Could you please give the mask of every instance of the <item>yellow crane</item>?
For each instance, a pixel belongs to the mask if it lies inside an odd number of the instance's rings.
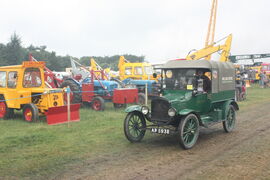
[[[216,16],[217,12],[218,0],[212,0],[212,3],[210,17],[209,21],[207,34],[205,43],[205,47],[201,49],[194,52],[195,53],[190,54],[185,58],[188,60],[198,60],[203,58],[207,60],[210,60],[213,53],[219,52],[221,51],[219,60],[222,62],[229,61],[229,56],[231,47],[232,35],[233,34],[231,34],[226,37],[222,39],[217,42],[214,42],[215,34]],[[221,41],[225,39],[226,38],[227,38],[224,44],[220,45],[216,45]]]
[[[208,30],[206,39],[205,43],[205,47],[209,47],[208,46],[213,44],[214,42],[215,30],[216,20],[216,16],[217,10],[218,0],[212,0],[212,4],[210,17],[208,26]],[[210,59],[209,57],[208,61]]]
[[[205,47],[190,54],[186,55],[186,60],[198,60],[203,58],[206,60],[211,60],[211,55],[219,51],[220,55],[219,61],[224,62],[230,61],[229,57],[230,53],[232,37],[232,34],[231,34],[215,43],[214,40],[215,33],[216,17],[218,0],[212,0],[212,4],[210,17],[208,27],[207,35],[205,43]],[[244,100],[246,96],[246,87],[244,81],[236,78],[236,99],[239,100]],[[226,39],[224,44],[220,44],[218,43],[223,40],[225,39]],[[211,77],[211,74],[207,74],[208,77]]]

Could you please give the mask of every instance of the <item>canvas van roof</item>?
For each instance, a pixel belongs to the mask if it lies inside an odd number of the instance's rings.
[[[208,69],[211,71],[212,75],[212,93],[216,93],[222,91],[230,90],[234,90],[235,88],[235,69],[232,63],[230,62],[226,62],[202,60],[171,60],[166,63],[162,68],[163,69],[178,69],[182,68],[203,69]]]

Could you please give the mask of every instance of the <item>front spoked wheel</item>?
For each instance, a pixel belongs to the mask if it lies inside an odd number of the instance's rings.
[[[228,133],[230,132],[235,128],[236,114],[234,106],[230,105],[229,109],[227,113],[225,121],[223,121],[223,125],[224,131]]]
[[[130,112],[125,119],[124,124],[124,132],[127,139],[131,142],[140,142],[143,138],[145,134],[146,128],[146,123],[145,119],[141,113],[137,112]]]
[[[179,132],[179,142],[181,146],[185,149],[189,149],[193,147],[197,141],[199,134],[199,121],[196,115],[194,114],[190,114],[182,118],[178,128]]]

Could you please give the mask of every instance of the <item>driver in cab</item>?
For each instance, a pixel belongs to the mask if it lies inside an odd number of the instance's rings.
[[[209,93],[211,90],[211,81],[208,76],[205,75],[205,74],[207,71],[201,69],[197,71],[197,88],[198,92],[204,92]]]

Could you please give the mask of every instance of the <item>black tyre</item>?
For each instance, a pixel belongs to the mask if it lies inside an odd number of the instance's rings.
[[[145,94],[141,93],[139,93],[138,96],[138,104],[140,105],[144,105],[145,103],[145,98],[146,100]]]
[[[236,113],[235,109],[233,105],[230,105],[228,112],[227,112],[225,121],[223,121],[223,125],[224,131],[228,133],[232,131],[235,127],[236,117]]]
[[[179,141],[180,145],[185,149],[189,149],[193,147],[196,143],[199,135],[199,122],[198,117],[194,114],[190,114],[182,118],[178,128],[179,134],[178,133]]]
[[[91,106],[93,110],[100,111],[104,111],[105,109],[105,102],[103,98],[98,96],[96,97],[95,97],[92,99]]]
[[[23,116],[25,121],[30,122],[37,122],[39,119],[39,113],[38,109],[36,105],[31,103],[32,104],[28,104],[24,105],[23,110]]]
[[[72,104],[81,103],[82,99],[82,93],[80,92],[80,88],[78,84],[76,84],[73,80],[69,79],[67,79],[61,84],[61,88],[63,88],[69,86],[71,91],[71,95],[70,100]]]
[[[81,108],[82,107],[88,108],[91,107],[91,103],[87,102],[82,102],[81,104]]]
[[[6,101],[0,101],[0,118],[5,119],[9,119],[14,117],[14,109],[10,108],[8,108],[6,103],[4,102]],[[1,98],[0,100],[2,100]]]
[[[127,139],[131,142],[140,142],[143,138],[145,134],[146,130],[146,122],[142,114],[138,112],[129,112],[124,121],[124,132]]]

